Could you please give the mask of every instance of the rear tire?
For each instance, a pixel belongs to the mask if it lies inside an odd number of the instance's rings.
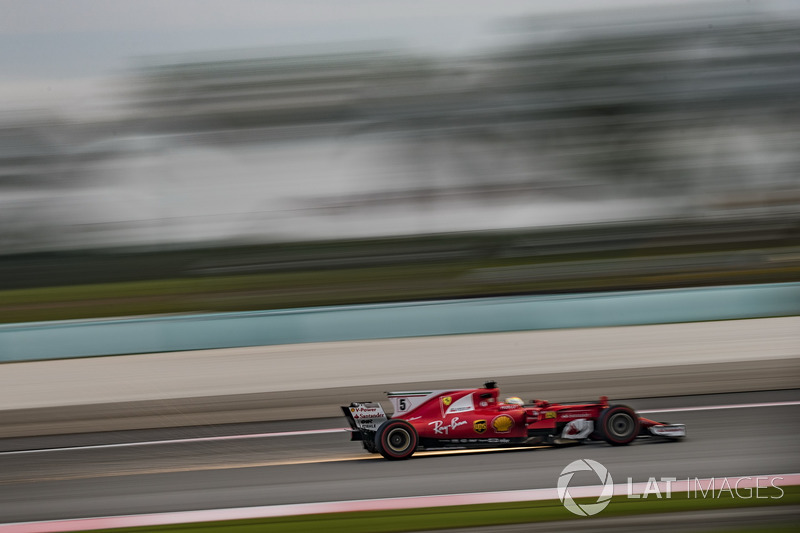
[[[389,460],[402,460],[410,458],[413,454],[417,447],[418,441],[418,436],[416,430],[411,424],[404,420],[398,419],[393,420],[391,419],[383,423],[378,429],[375,436],[375,446],[378,452],[385,458]]]
[[[617,446],[626,445],[633,441],[639,435],[640,429],[640,421],[634,410],[629,407],[622,405],[615,405],[609,407],[602,411],[597,421],[597,431],[600,437],[611,445]]]

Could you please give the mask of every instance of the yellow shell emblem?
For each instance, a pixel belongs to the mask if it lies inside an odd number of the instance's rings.
[[[501,415],[493,419],[492,425],[496,433],[505,433],[509,432],[512,428],[514,424],[514,420],[510,416],[506,415]]]

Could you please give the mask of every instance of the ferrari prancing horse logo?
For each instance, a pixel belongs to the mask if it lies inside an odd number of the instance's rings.
[[[452,403],[452,398],[451,396],[447,396],[442,398],[442,402],[446,408],[447,407]]]

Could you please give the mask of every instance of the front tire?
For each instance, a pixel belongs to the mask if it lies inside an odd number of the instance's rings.
[[[633,441],[639,434],[640,430],[640,421],[634,410],[629,407],[622,405],[615,405],[609,407],[602,411],[598,419],[597,424],[598,432],[601,438],[610,444],[616,446],[626,445]]]
[[[411,424],[404,420],[398,419],[390,419],[383,423],[378,429],[375,436],[375,446],[378,452],[385,458],[389,460],[401,460],[410,458],[413,454],[417,447],[418,441],[418,436],[416,430]]]

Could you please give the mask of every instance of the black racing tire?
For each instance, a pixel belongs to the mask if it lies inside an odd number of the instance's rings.
[[[383,423],[378,429],[375,436],[375,446],[378,452],[385,458],[389,460],[402,460],[410,458],[416,449],[418,444],[418,436],[416,430],[409,422],[399,419],[390,419]]]
[[[640,421],[638,416],[632,408],[622,405],[613,405],[602,411],[597,421],[597,432],[601,438],[610,444],[616,446],[626,445],[633,441],[639,434],[640,430]]]

